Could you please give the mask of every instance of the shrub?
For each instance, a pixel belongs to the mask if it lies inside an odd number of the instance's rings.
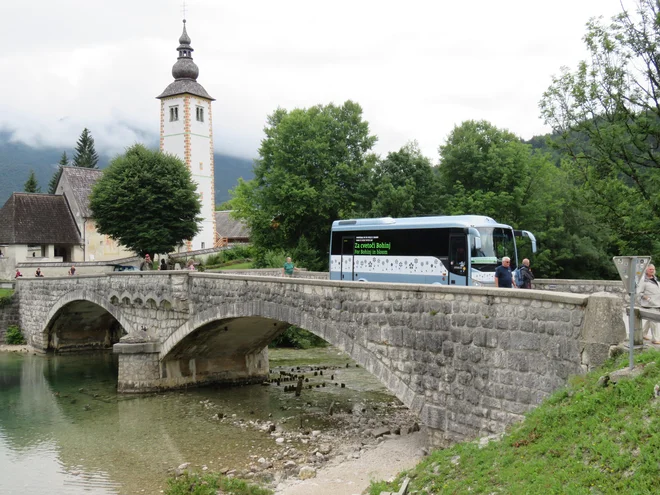
[[[239,259],[246,259],[254,257],[254,251],[251,245],[237,245],[229,249],[223,251],[224,262]]]
[[[278,336],[271,342],[270,347],[287,347],[299,349],[306,349],[314,347],[324,347],[327,345],[326,341],[308,331],[295,326],[289,326],[283,333]]]
[[[170,478],[168,481],[168,486],[165,491],[166,495],[215,495],[219,493],[230,493],[236,495],[271,495],[272,491],[240,479],[232,478],[228,478],[218,474],[213,473],[205,474],[189,474],[187,473],[175,479]]]
[[[12,345],[21,345],[27,343],[23,335],[18,326],[13,325],[8,327],[5,336],[5,340],[7,344]]]
[[[9,289],[0,289],[0,308],[7,306],[11,303],[12,297],[14,293],[14,291]]]
[[[223,262],[223,253],[221,252],[219,253],[213,254],[207,257],[205,261],[204,262],[205,266],[209,267],[222,264]]]
[[[286,260],[287,255],[284,250],[279,249],[277,250],[258,250],[255,254],[255,268],[282,268]]]

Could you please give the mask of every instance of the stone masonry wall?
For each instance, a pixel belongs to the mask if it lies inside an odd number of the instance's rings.
[[[102,276],[19,280],[20,323],[35,348],[44,350],[44,328],[56,312],[71,302],[82,299],[96,303],[114,316],[132,337],[153,342],[154,348],[146,356],[138,354],[125,358],[124,379],[138,387],[142,380],[154,380],[158,372],[155,359],[165,363],[180,342],[193,349],[197,337],[209,332],[195,332],[214,321],[256,317],[272,322],[284,322],[305,328],[346,352],[375,376],[437,433],[436,443],[444,443],[499,432],[565,383],[568,377],[600,364],[610,346],[622,341],[621,301],[617,298],[560,293],[538,290],[507,290],[494,288],[362,283],[275,277],[178,272],[122,273]],[[611,308],[613,325],[602,319],[584,335],[590,299],[596,298],[602,305],[596,316]],[[584,359],[588,343],[598,343],[594,350]],[[601,327],[610,329],[601,334]]]
[[[0,344],[5,344],[5,335],[9,326],[15,325],[19,325],[19,308],[18,299],[15,295],[9,304],[4,306],[0,306]]]
[[[97,275],[66,277],[28,278],[19,280],[17,293],[21,306],[19,323],[30,345],[36,350],[45,351],[48,345],[46,327],[59,310],[76,301],[90,301],[102,307],[118,321],[126,332],[143,340],[159,340],[168,335],[188,319],[188,275],[183,272],[173,272],[156,276],[149,272],[128,272],[109,275]]]
[[[500,289],[374,284],[357,285],[343,282],[267,279],[260,277],[234,277],[197,274],[192,277],[190,296],[195,316],[214,312],[220,319],[234,314],[257,315],[290,323],[307,329],[343,350],[373,374],[410,408],[419,413],[426,425],[441,431],[446,442],[500,431],[565,383],[569,375],[583,373],[580,339],[587,297],[536,291],[504,291]]]
[[[605,292],[619,297],[626,303],[628,299],[628,295],[625,289],[622,281],[618,280],[611,281],[605,280],[550,279],[536,279],[533,284],[533,289],[557,292],[561,292],[577,294],[584,294],[588,295],[596,293]]]

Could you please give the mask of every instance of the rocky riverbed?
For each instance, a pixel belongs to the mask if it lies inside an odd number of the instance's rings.
[[[396,399],[390,396],[389,400],[345,397],[340,393],[317,395],[324,389],[342,390],[346,385],[342,380],[348,381],[347,367],[356,366],[348,364],[341,367],[333,365],[282,367],[271,371],[270,380],[262,385],[281,388],[280,409],[284,414],[277,419],[256,419],[226,413],[212,400],[200,401],[200,406],[212,421],[230,424],[237,428],[258,431],[271,438],[270,446],[252,455],[246,466],[215,466],[211,465],[193,466],[185,463],[171,470],[171,474],[178,475],[188,470],[218,471],[226,475],[252,480],[271,489],[285,490],[299,484],[301,480],[311,480],[330,466],[336,471],[340,465],[351,465],[350,474],[359,473],[360,460],[372,451],[396,449],[396,439],[411,437],[397,443],[404,445],[407,453],[399,457],[403,464],[394,462],[394,474],[424,455],[425,436],[421,433],[417,418]],[[365,464],[367,471],[374,468],[372,461]],[[347,489],[353,490],[355,481],[348,483]],[[396,461],[397,455],[387,455],[389,459]]]

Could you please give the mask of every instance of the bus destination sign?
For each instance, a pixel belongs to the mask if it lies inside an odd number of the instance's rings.
[[[391,242],[378,242],[378,236],[369,237],[364,236],[360,237],[356,237],[354,252],[355,255],[389,255],[391,248]]]

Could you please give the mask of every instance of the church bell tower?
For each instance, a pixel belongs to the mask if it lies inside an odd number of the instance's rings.
[[[214,169],[212,122],[212,104],[214,100],[197,81],[199,70],[192,57],[191,40],[186,31],[186,20],[184,19],[182,32],[177,50],[179,55],[172,69],[173,82],[157,97],[161,101],[160,114],[160,150],[174,155],[183,161],[191,172],[192,178],[196,184],[202,207],[200,215],[203,219],[200,226],[200,230],[193,240],[187,243],[187,251],[214,247],[216,232],[215,224]]]

